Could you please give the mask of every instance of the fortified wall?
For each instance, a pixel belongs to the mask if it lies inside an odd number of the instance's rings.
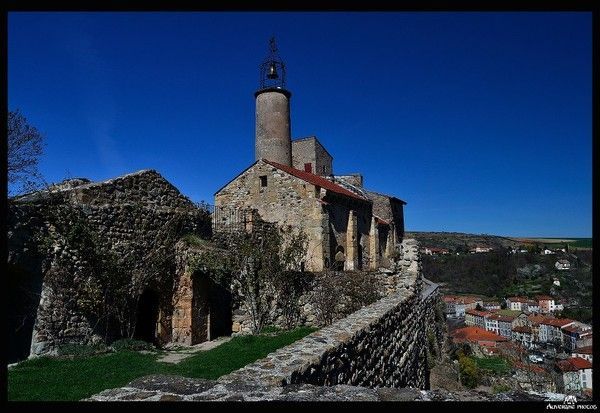
[[[370,387],[406,387],[425,388],[427,383],[426,336],[425,326],[434,320],[427,320],[428,310],[425,305],[429,301],[421,296],[423,283],[421,276],[417,241],[406,239],[403,243],[403,258],[396,291],[380,300],[290,345],[280,349],[260,360],[219,379],[221,383],[240,383],[283,386],[302,383],[327,386],[342,384]],[[431,289],[428,293],[433,294],[436,289]]]
[[[398,388],[426,389],[428,385],[427,342],[427,326],[434,323],[435,312],[431,311],[439,297],[436,285],[423,279],[421,275],[417,241],[405,240],[402,245],[403,254],[391,293],[382,299],[330,325],[270,354],[266,357],[214,381],[196,380],[179,377],[152,376],[139,379],[124,388],[105,390],[89,400],[125,400],[130,399],[167,400],[427,400],[425,395],[411,390],[406,393]],[[389,388],[385,392],[376,388]]]
[[[30,348],[32,355],[52,352],[58,344],[66,342],[85,343],[99,341],[104,323],[97,315],[82,310],[86,305],[80,293],[94,283],[94,269],[103,264],[89,262],[96,258],[100,260],[112,256],[129,258],[129,273],[143,278],[152,252],[162,247],[159,241],[171,237],[165,232],[210,234],[210,220],[207,212],[197,209],[194,204],[154,170],[144,170],[102,182],[91,182],[85,179],[69,180],[44,190],[10,200],[7,220],[8,238],[8,261],[12,286],[10,297],[11,315],[9,326],[12,338],[9,359],[14,360],[27,357]],[[170,334],[170,318],[171,294],[170,290],[158,299],[165,315],[162,321],[163,334]],[[50,286],[46,281],[50,272],[61,267],[60,283]],[[91,249],[102,251],[102,257],[96,257]]]

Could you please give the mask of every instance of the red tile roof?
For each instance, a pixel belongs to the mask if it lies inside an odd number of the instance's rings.
[[[513,331],[523,333],[531,333],[531,328],[526,326],[516,326],[512,328]]]
[[[584,346],[586,347],[581,347],[576,349],[572,351],[572,353],[583,354],[593,354],[592,347],[593,346]]]
[[[486,330],[482,328],[478,327],[470,326],[471,327],[466,327],[455,330],[451,335],[456,342],[469,341],[473,342],[486,341],[492,341],[496,342],[507,341],[509,340],[507,338]]]
[[[565,372],[570,371],[576,371],[584,369],[591,369],[592,365],[589,361],[578,357],[573,357],[575,358],[570,358],[566,360],[557,361],[557,365],[561,371]]]
[[[486,318],[490,318],[489,319],[512,323],[516,318],[515,316],[504,315],[496,314],[492,314]]]
[[[535,297],[538,301],[549,300],[554,300],[551,296],[545,295],[539,295]]]
[[[472,309],[470,309],[465,311],[465,314],[472,314],[470,315],[485,317],[490,315],[491,313],[484,311],[480,311]]]
[[[527,303],[528,301],[528,299],[524,297],[508,297],[508,300],[512,302],[516,302]]]
[[[546,318],[545,316],[537,315],[529,315],[528,318],[532,323],[536,325],[542,323]]]
[[[547,318],[547,319],[540,323],[541,324],[549,325],[551,326],[558,327],[562,327],[573,322],[574,322],[574,320],[563,318]]]
[[[269,160],[263,159],[264,162],[287,173],[314,185],[318,186],[338,194],[342,195],[363,201],[368,201],[368,199],[358,195],[320,176],[299,170],[292,167],[280,164]]]
[[[573,333],[578,333],[587,335],[592,333],[592,330],[589,328],[586,329],[579,325],[568,325],[561,328],[564,330]]]

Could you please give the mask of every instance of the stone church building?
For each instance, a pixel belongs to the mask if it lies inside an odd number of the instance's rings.
[[[290,102],[291,92],[285,88],[285,66],[273,48],[272,53],[261,66],[261,82],[259,90],[255,92],[256,110],[255,161],[215,193],[215,212],[213,218],[213,228],[217,231],[230,225],[238,217],[245,217],[235,211],[253,210],[258,213],[261,219],[281,226],[303,230],[308,236],[309,244],[303,267],[311,272],[335,267],[346,270],[367,270],[389,265],[389,258],[393,256],[404,235],[403,207],[406,203],[397,197],[378,193],[364,188],[362,174],[336,175],[333,168],[333,157],[315,135],[291,140]]]
[[[284,88],[285,66],[274,54],[261,65],[261,84],[256,94],[256,159],[252,164],[216,192],[214,212],[198,207],[156,171],[144,170],[100,182],[92,182],[83,178],[71,179],[45,189],[8,200],[7,228],[8,254],[9,361],[13,362],[30,356],[54,352],[65,343],[83,343],[110,342],[126,334],[118,329],[126,323],[110,312],[111,302],[106,300],[109,283],[121,278],[123,285],[131,290],[126,298],[137,303],[128,317],[135,338],[160,344],[174,342],[190,345],[232,333],[232,293],[192,265],[204,248],[215,248],[211,241],[220,230],[231,228],[231,224],[247,224],[248,217],[305,231],[310,242],[303,265],[308,272],[334,267],[346,270],[376,269],[387,265],[399,246],[404,234],[403,209],[405,202],[397,198],[364,189],[362,175],[335,175],[333,167],[333,157],[315,136],[292,140],[290,124],[290,92]],[[202,247],[190,245],[186,240],[187,234],[203,239]]]

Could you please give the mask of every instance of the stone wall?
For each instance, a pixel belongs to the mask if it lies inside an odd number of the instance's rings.
[[[292,141],[292,166],[297,169],[305,172],[305,163],[311,163],[311,173],[318,175],[329,175],[333,173],[332,164],[333,159],[331,156],[321,144],[316,137],[307,137]]]
[[[106,253],[121,257],[140,257],[129,270],[143,274],[146,263],[141,259],[162,246],[157,244],[165,230],[172,227],[180,234],[194,232],[206,236],[210,236],[210,219],[207,213],[200,210],[154,170],[144,170],[106,181],[92,183],[86,180],[73,180],[51,187],[49,191],[41,191],[9,200],[8,222],[8,264],[14,273],[24,273],[38,280],[37,291],[19,292],[20,280],[15,280],[15,294],[33,293],[38,296],[35,305],[26,311],[33,327],[26,335],[31,334],[31,354],[41,354],[55,350],[57,345],[64,342],[86,343],[100,340],[99,317],[82,313],[77,293],[92,282],[92,258],[87,251],[81,251],[73,242],[87,235],[91,244]],[[170,291],[158,291],[164,295],[161,299],[163,332],[170,334]],[[44,281],[49,271],[58,269],[58,262],[63,271],[60,288],[51,288]],[[20,357],[27,355],[27,351],[21,351]]]
[[[306,383],[317,385],[329,385],[344,384],[369,387],[410,387],[423,388],[427,387],[426,333],[429,311],[425,306],[430,304],[431,291],[424,300],[417,242],[406,239],[403,245],[403,258],[400,264],[395,287],[388,296],[286,347],[280,349],[260,360],[219,379],[221,383],[242,383],[268,386]]]
[[[284,227],[301,227],[308,237],[309,241],[305,264],[307,270],[322,270],[323,264],[323,212],[321,204],[317,200],[320,194],[313,185],[278,169],[262,161],[258,161],[219,191],[215,196],[215,208],[243,209],[248,208],[256,209],[259,215],[264,219]],[[266,177],[266,186],[262,188],[260,179],[261,175]]]
[[[367,191],[367,196],[373,201],[373,214],[389,222],[392,226],[394,230],[394,234],[397,240],[401,240],[404,236],[404,225],[403,202],[396,198],[375,192],[371,191]]]
[[[521,391],[514,391],[503,393],[491,393],[471,390],[451,392],[442,389],[430,390],[421,390],[413,388],[395,388],[385,387],[371,388],[345,385],[325,386],[318,386],[307,384],[291,384],[284,387],[234,383],[222,383],[212,380],[197,379],[174,376],[154,375],[136,379],[121,388],[104,390],[84,401],[222,401],[230,402],[235,401],[324,402],[358,402],[362,401],[375,402],[379,401],[390,402],[414,402],[441,401],[460,402],[464,401],[479,402],[491,401],[500,402],[520,401],[525,402],[549,402],[562,403],[566,395],[554,393],[528,393]],[[588,402],[592,399],[584,394],[578,394],[576,400]]]

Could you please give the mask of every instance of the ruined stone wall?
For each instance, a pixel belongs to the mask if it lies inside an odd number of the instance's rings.
[[[208,215],[200,211],[173,186],[153,170],[145,170],[102,182],[90,183],[84,181],[55,187],[52,192],[42,191],[13,199],[9,203],[8,226],[8,265],[37,275],[40,283],[39,305],[32,309],[30,316],[35,319],[31,342],[31,354],[41,354],[54,350],[59,343],[74,342],[82,343],[100,340],[99,329],[101,314],[83,314],[77,292],[91,282],[92,264],[86,252],[78,249],[73,243],[79,235],[75,232],[80,226],[93,235],[93,243],[103,251],[119,257],[144,257],[161,246],[156,244],[165,228],[172,224],[180,234],[193,232],[210,236],[210,220]],[[44,281],[48,271],[56,269],[59,262],[63,272],[60,288],[51,288]],[[164,330],[170,330],[170,291],[166,291],[160,302],[164,307]],[[146,263],[141,259],[132,264],[131,272],[143,273]],[[31,262],[39,264],[32,268]]]
[[[317,200],[320,193],[316,191],[315,186],[259,160],[255,165],[248,169],[218,192],[215,196],[215,207],[236,209],[245,208],[254,208],[265,221],[274,222],[283,227],[301,228],[308,235],[309,242],[305,265],[306,270],[320,271],[323,267],[323,249],[322,206]],[[260,176],[266,176],[267,186],[261,187]]]
[[[398,266],[398,281],[392,293],[380,300],[286,347],[280,349],[260,360],[219,379],[220,384],[234,383],[283,386],[290,384],[336,385],[341,384],[370,387],[410,387],[423,388],[427,387],[426,328],[430,314],[426,306],[431,304],[430,299],[423,299],[423,288],[417,244],[415,240],[406,240],[403,244],[403,257]]]

